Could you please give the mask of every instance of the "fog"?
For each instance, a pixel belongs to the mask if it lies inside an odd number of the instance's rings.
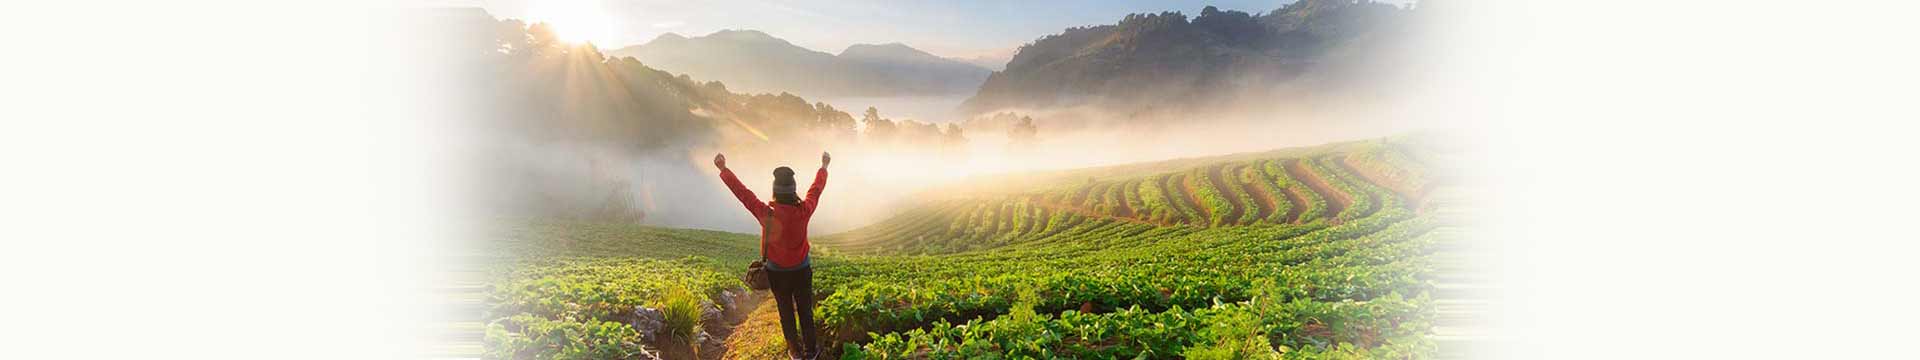
[[[1309,81],[1214,97],[1188,107],[1124,111],[1094,101],[1079,105],[1040,109],[996,109],[965,117],[953,108],[964,98],[928,97],[805,99],[785,94],[735,94],[724,85],[650,68],[630,59],[607,58],[590,46],[555,41],[549,30],[511,20],[498,20],[478,11],[437,13],[432,49],[435,79],[461,114],[461,153],[472,182],[460,185],[476,202],[474,211],[493,219],[554,218],[747,232],[756,231],[755,223],[720,182],[711,157],[724,152],[730,167],[762,201],[770,199],[771,171],[777,166],[792,166],[802,187],[811,182],[823,151],[833,153],[831,177],[810,230],[825,235],[880,221],[922,200],[1000,191],[973,182],[997,175],[1259,151],[1388,136],[1433,126],[1399,100],[1417,88],[1386,86],[1324,91]],[[1007,123],[982,120],[1000,112],[1032,120],[1032,131],[1016,139]]]
[[[1030,171],[1082,168],[1157,160],[1251,152],[1384,136],[1430,127],[1424,124],[1390,120],[1398,118],[1377,109],[1334,108],[1301,110],[1249,109],[1181,123],[1122,124],[1096,120],[1061,130],[1040,125],[1037,138],[1027,146],[1016,145],[1004,131],[968,131],[963,149],[942,149],[939,143],[874,144],[857,141],[820,141],[816,139],[760,139],[746,131],[725,129],[714,143],[644,151],[628,151],[576,143],[516,144],[493,156],[496,171],[519,174],[489,185],[492,193],[510,196],[503,206],[536,215],[637,222],[653,225],[751,232],[755,225],[738,203],[724,188],[711,161],[714,154],[726,153],[729,167],[763,201],[771,198],[772,168],[791,166],[801,187],[811,183],[822,152],[833,153],[829,182],[811,228],[815,234],[829,234],[880,221],[920,200],[970,195],[945,190],[966,187],[967,182],[987,176]],[[636,213],[607,213],[619,211],[627,201]]]
[[[835,97],[820,99],[841,109],[864,109],[868,107],[874,107],[885,110],[899,118],[942,124],[955,122],[963,120],[964,116],[957,111],[959,106],[973,94],[970,92],[957,94],[877,97]]]

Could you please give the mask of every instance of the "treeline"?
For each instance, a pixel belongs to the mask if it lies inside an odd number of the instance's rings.
[[[1004,132],[1008,139],[1009,149],[1018,152],[1031,150],[1038,142],[1038,128],[1032,115],[1009,111],[1002,111],[973,117],[966,119],[963,127],[977,131],[996,132]]]
[[[962,152],[967,141],[963,128],[955,124],[947,124],[944,128],[934,124],[911,120],[894,120],[882,117],[876,108],[870,107],[863,113],[862,122],[866,125],[865,140],[872,144],[889,145],[901,145],[912,144],[935,145],[939,151],[954,154]]]

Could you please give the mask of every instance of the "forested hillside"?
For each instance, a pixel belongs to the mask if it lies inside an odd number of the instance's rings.
[[[793,151],[815,152],[832,147],[853,151],[853,144],[892,153],[935,152],[966,140],[957,127],[943,128],[921,122],[889,120],[873,108],[848,111],[785,92],[752,94],[733,91],[728,84],[659,70],[630,57],[609,57],[594,46],[560,41],[546,24],[528,24],[514,19],[496,20],[482,11],[434,12],[456,37],[434,44],[445,48],[445,55],[432,60],[470,72],[447,77],[459,81],[446,86],[462,104],[461,118],[474,123],[460,126],[485,132],[476,142],[485,152],[481,189],[493,209],[506,209],[514,214],[651,223],[665,225],[715,227],[732,209],[710,200],[725,196],[708,174],[687,160],[692,152],[724,146],[739,154],[778,154]]]
[[[1023,46],[1003,71],[994,73],[963,106],[971,115],[1007,109],[1031,109],[1090,106],[1125,115],[1177,113],[1241,104],[1249,100],[1270,102],[1290,89],[1310,89],[1314,92],[1337,91],[1342,87],[1362,85],[1392,66],[1376,63],[1393,54],[1417,12],[1386,4],[1343,0],[1301,0],[1263,15],[1205,7],[1196,17],[1177,12],[1131,14],[1114,24],[1071,28]]]

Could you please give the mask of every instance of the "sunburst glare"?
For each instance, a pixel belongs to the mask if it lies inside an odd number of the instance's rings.
[[[556,35],[564,41],[579,43],[592,43],[602,45],[610,43],[613,28],[611,19],[607,14],[602,0],[549,0],[536,2],[528,10],[529,20],[548,23],[554,30]]]

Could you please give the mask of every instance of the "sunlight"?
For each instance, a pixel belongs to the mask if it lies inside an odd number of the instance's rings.
[[[546,0],[532,4],[528,14],[529,19],[536,22],[544,22],[552,26],[557,36],[564,41],[579,43],[589,42],[600,45],[609,44],[612,31],[611,20],[607,15],[602,0]]]

